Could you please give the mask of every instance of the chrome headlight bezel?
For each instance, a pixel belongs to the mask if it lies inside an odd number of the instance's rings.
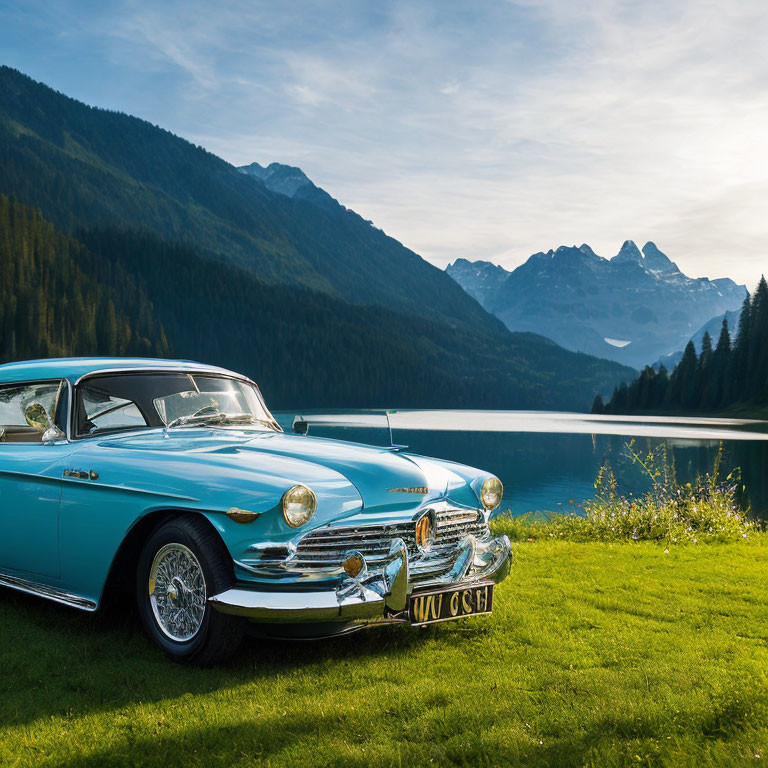
[[[435,513],[433,509],[428,509],[418,517],[415,524],[414,533],[415,542],[420,552],[425,553],[431,551],[435,540],[437,525],[437,521]]]
[[[486,510],[490,512],[498,508],[503,500],[503,485],[497,477],[491,475],[483,483],[479,495],[481,503]]]
[[[282,499],[282,507],[284,520],[289,527],[294,528],[298,528],[306,524],[313,518],[317,508],[317,498],[314,492],[309,487],[302,485],[295,485],[284,493]]]

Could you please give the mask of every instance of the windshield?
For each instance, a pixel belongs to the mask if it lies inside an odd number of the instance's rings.
[[[264,404],[258,389],[248,382],[222,376],[179,373],[147,374],[136,373],[98,376],[87,379],[77,388],[76,435],[83,436],[122,430],[158,427],[173,428],[198,425],[239,426],[253,426],[265,429],[280,430]]]

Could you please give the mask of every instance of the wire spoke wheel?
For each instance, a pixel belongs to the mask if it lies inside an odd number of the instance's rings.
[[[149,596],[153,614],[158,626],[167,637],[176,642],[186,642],[191,640],[199,633],[205,615],[207,596],[206,583],[201,565],[194,553],[186,546],[176,543],[169,543],[160,548],[155,555],[149,573]]]

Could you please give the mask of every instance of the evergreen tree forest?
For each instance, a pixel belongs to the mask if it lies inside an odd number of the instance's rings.
[[[759,409],[768,405],[768,285],[762,276],[753,295],[745,298],[735,336],[724,319],[716,342],[705,332],[698,355],[692,340],[688,343],[680,361],[670,374],[662,364],[657,370],[647,365],[636,380],[629,385],[623,384],[616,388],[606,404],[598,394],[593,404],[592,413],[621,414],[656,412],[717,412],[738,406]]]
[[[202,255],[188,244],[166,241],[149,232],[114,228],[79,230],[70,235],[57,230],[40,212],[0,195],[0,363],[42,357],[110,355],[156,356],[194,359],[240,371],[257,380],[272,407],[575,407],[588,403],[594,388],[617,368],[616,364],[572,353],[534,335],[501,333],[479,337],[474,331],[376,306],[362,306],[296,285],[268,285],[238,265]]]
[[[0,195],[0,362],[38,357],[53,357],[78,354],[165,355],[170,349],[163,328],[155,319],[146,293],[140,289],[121,266],[98,259],[74,238],[60,233],[37,212]]]

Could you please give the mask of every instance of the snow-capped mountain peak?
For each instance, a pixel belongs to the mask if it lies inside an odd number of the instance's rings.
[[[613,258],[606,259],[596,254],[588,245],[566,246],[532,255],[526,262],[511,272],[488,262],[472,262],[462,259],[447,267],[447,272],[487,309],[495,314],[512,330],[539,333],[570,349],[604,357],[637,367],[653,362],[663,355],[680,349],[700,326],[714,316],[740,307],[747,290],[729,279],[691,278],[683,274],[675,263],[650,240],[640,250],[634,241],[626,240]]]

